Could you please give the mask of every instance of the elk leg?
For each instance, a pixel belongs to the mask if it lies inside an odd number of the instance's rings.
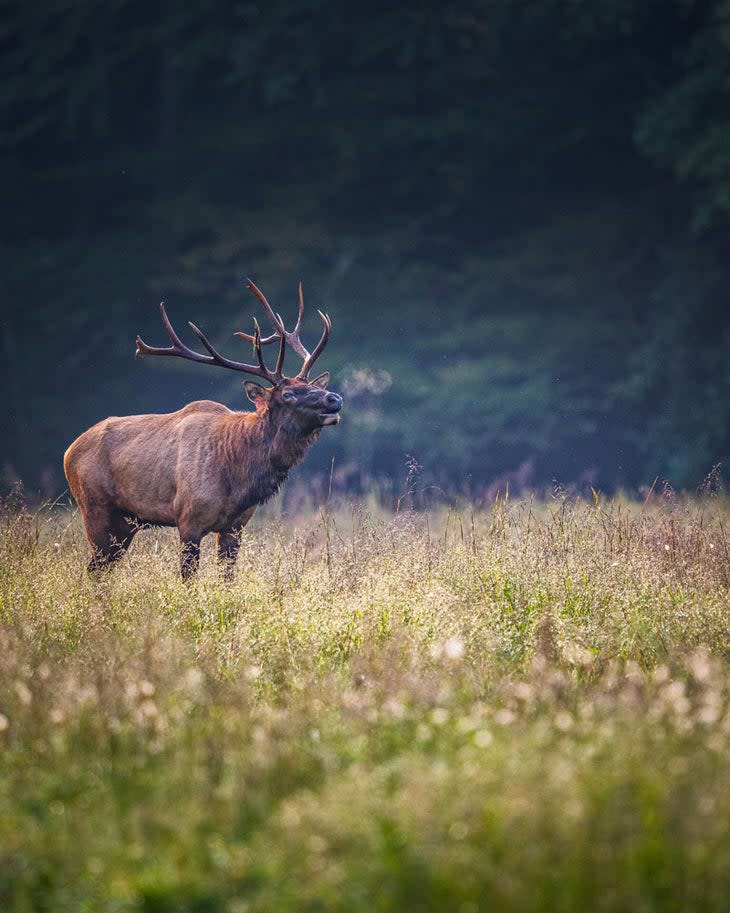
[[[84,521],[87,537],[92,547],[93,554],[88,566],[89,572],[94,573],[119,560],[127,550],[138,529],[138,525],[135,518],[129,518],[118,512],[105,513],[85,517]]]
[[[218,559],[223,567],[225,581],[233,580],[233,572],[240,546],[240,538],[241,532],[255,512],[257,506],[252,506],[243,513],[241,520],[235,529],[217,533],[217,549]]]
[[[187,582],[197,573],[199,565],[200,549],[201,536],[194,536],[186,535],[184,538],[181,534],[181,560],[180,567],[183,581]]]
[[[235,531],[228,531],[217,533],[217,553],[219,562],[223,568],[224,579],[227,581],[232,581],[235,563],[240,546],[240,534]]]

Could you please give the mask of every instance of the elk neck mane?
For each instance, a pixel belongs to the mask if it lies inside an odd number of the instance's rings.
[[[220,428],[221,433],[217,440],[220,456],[227,466],[231,467],[234,476],[231,480],[232,485],[245,487],[248,491],[246,502],[259,503],[272,497],[287,478],[290,469],[301,461],[310,445],[319,437],[320,429],[304,432],[294,424],[284,424],[277,420],[267,408],[263,407],[254,412],[236,412],[222,417]]]

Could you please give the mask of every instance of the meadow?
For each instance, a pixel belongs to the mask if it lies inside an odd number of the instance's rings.
[[[86,547],[77,515],[66,510],[30,512],[8,503],[0,516],[0,907],[4,913],[74,911],[85,913],[269,913],[333,911],[352,913],[479,913],[483,911],[727,911],[730,886],[730,505],[721,494],[681,497],[666,489],[638,502],[619,497],[498,498],[490,508],[386,513],[372,506],[330,504],[289,521],[270,512],[246,529],[234,581],[224,583],[208,546],[197,582],[187,588],[178,580],[176,539],[171,531],[144,531],[115,570],[94,581],[85,573]]]

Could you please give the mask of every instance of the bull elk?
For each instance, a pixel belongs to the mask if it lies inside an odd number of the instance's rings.
[[[71,491],[81,509],[86,535],[93,551],[89,567],[92,572],[122,557],[141,525],[177,526],[181,542],[181,574],[186,580],[197,571],[201,538],[209,532],[217,532],[217,552],[230,578],[238,551],[240,533],[259,505],[273,496],[325,426],[339,423],[342,397],[326,390],[330,375],[326,372],[309,381],[309,373],[328,341],[332,324],[328,316],[318,311],[325,328],[311,354],[302,344],[300,334],[304,305],[300,284],[298,317],[293,331],[289,332],[261,291],[249,280],[248,287],[258,299],[275,331],[265,338],[255,317],[253,334],[235,333],[253,345],[257,365],[232,361],[219,353],[195,324],[188,324],[208,354],[193,351],[181,341],[167,317],[164,302],[160,305],[162,321],[172,345],[158,349],[136,338],[136,355],[178,357],[259,377],[270,384],[268,388],[248,379],[243,386],[256,411],[236,412],[219,403],[207,400],[193,402],[176,412],[106,418],[80,435],[65,452],[64,467]],[[303,359],[296,377],[282,375],[287,345]],[[274,371],[266,367],[262,350],[269,343],[279,343]]]

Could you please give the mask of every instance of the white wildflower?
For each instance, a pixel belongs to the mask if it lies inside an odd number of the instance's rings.
[[[493,737],[490,731],[486,729],[479,729],[474,733],[473,739],[476,746],[481,748],[486,747],[493,741]]]
[[[434,725],[441,726],[447,722],[449,718],[449,711],[442,707],[435,707],[431,713],[431,719]]]
[[[446,659],[456,661],[463,658],[465,651],[465,646],[462,640],[458,637],[454,636],[446,640],[443,645],[443,654]]]
[[[516,719],[516,714],[511,710],[507,708],[502,708],[496,712],[494,716],[494,720],[498,725],[505,726],[512,724]]]
[[[30,704],[32,700],[32,692],[24,681],[15,681],[15,691],[21,703],[26,706]]]
[[[155,686],[152,682],[143,679],[139,684],[138,689],[140,694],[145,697],[152,697],[155,693]]]
[[[555,716],[554,720],[556,728],[562,732],[566,732],[573,726],[573,717],[566,711],[561,709]]]

